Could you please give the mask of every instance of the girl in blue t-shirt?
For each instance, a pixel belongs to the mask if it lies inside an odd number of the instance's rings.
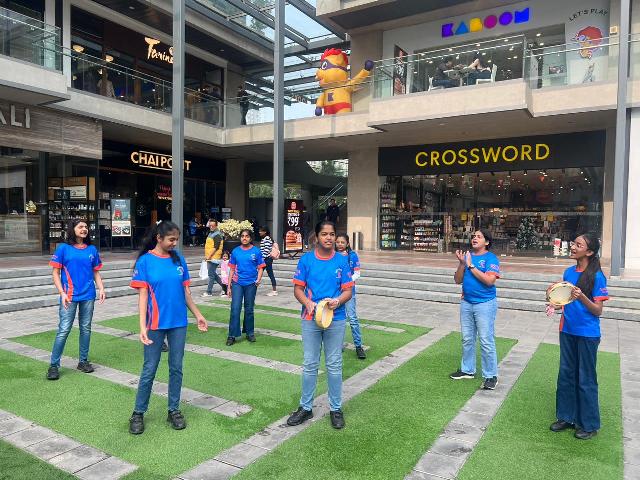
[[[460,368],[449,376],[455,380],[475,378],[476,366],[476,337],[479,338],[481,350],[481,361],[483,381],[482,389],[492,390],[496,388],[498,381],[497,358],[494,329],[497,310],[497,303],[495,282],[500,276],[499,260],[490,250],[492,242],[492,236],[488,230],[481,229],[474,232],[471,241],[471,251],[455,251],[459,264],[454,276],[455,283],[462,284],[462,296],[460,308],[460,314],[463,354]]]
[[[597,351],[601,335],[599,318],[603,310],[603,302],[609,299],[606,279],[601,269],[599,257],[600,242],[593,234],[584,234],[577,237],[571,248],[570,258],[576,259],[576,266],[569,267],[564,273],[563,280],[575,285],[572,292],[572,303],[561,307],[550,304],[547,308],[547,314],[552,315],[555,309],[563,309],[559,327],[560,333],[560,365],[557,383],[556,404],[556,421],[550,427],[552,431],[557,432],[576,427],[575,438],[587,440],[595,436],[600,427],[600,419],[598,399],[598,388],[596,368]]]
[[[88,360],[88,355],[90,343],[91,325],[97,286],[99,303],[103,303],[106,297],[102,280],[99,271],[103,267],[96,247],[91,244],[87,222],[83,220],[77,219],[69,222],[65,234],[66,241],[58,246],[51,258],[49,264],[53,269],[53,282],[60,295],[59,318],[59,324],[52,351],[50,365],[47,374],[47,379],[52,380],[59,379],[60,360],[77,312],[80,332],[79,341],[79,362],[76,369],[89,374],[95,370]]]
[[[261,250],[252,244],[253,233],[249,228],[241,231],[240,237],[241,245],[233,249],[229,263],[231,287],[227,290],[232,299],[231,306],[228,337],[226,343],[227,347],[233,345],[236,341],[236,337],[240,337],[245,332],[248,342],[255,342],[254,327],[254,306],[257,289],[261,281],[265,265]],[[244,318],[242,332],[240,328],[240,315],[244,301]]]
[[[346,312],[350,325],[357,358],[362,359],[366,359],[366,355],[363,344],[360,326],[356,310],[356,289],[355,284],[352,290],[352,298],[345,304]],[[352,278],[354,282],[360,277],[360,261],[357,253],[351,249],[348,235],[344,234],[339,234],[336,238],[336,251],[345,256],[346,256],[351,270]]]
[[[187,307],[196,318],[198,329],[203,332],[208,330],[207,322],[193,301],[190,290],[190,277],[184,257],[174,251],[181,235],[177,225],[169,221],[163,221],[154,226],[144,241],[135,264],[130,286],[139,290],[139,310],[140,340],[144,345],[144,361],[139,383],[134,410],[130,420],[129,432],[133,434],[141,434],[144,430],[143,415],[147,410],[154,380],[161,356],[162,345],[167,338],[169,349],[168,421],[174,429],[178,430],[186,428],[186,422],[179,408],[182,380],[182,368],[187,329]]]

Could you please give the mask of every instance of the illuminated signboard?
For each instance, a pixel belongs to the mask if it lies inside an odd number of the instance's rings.
[[[530,18],[530,7],[524,8],[526,9],[513,11],[507,10],[498,15],[494,14],[487,15],[485,18],[475,17],[459,23],[448,23],[442,24],[441,33],[443,38],[468,34],[482,31],[486,29],[490,30],[500,26],[507,26],[511,24],[520,24],[529,22]]]

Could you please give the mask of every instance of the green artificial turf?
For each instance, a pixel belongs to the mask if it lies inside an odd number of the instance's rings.
[[[39,459],[21,450],[6,442],[0,441],[0,480],[32,479],[33,480],[74,480],[76,477],[66,473]]]
[[[255,308],[258,309],[268,311],[288,313],[295,313],[299,314],[300,310],[296,309],[292,309],[283,307],[264,305],[255,305]],[[219,299],[214,299],[211,303],[226,305],[230,305],[231,300]]]
[[[460,335],[455,333],[449,335],[415,357],[373,386],[344,405],[346,428],[340,431],[332,429],[327,418],[318,422],[239,474],[238,479],[270,479],[287,480],[333,478],[344,480],[378,479],[382,480],[403,479],[460,409],[479,387],[479,381],[452,382],[447,376],[459,365],[461,350]],[[502,358],[515,343],[512,339],[497,339],[498,357]]]
[[[598,353],[599,398],[602,427],[598,435],[590,441],[580,441],[573,437],[573,430],[557,433],[551,432],[548,427],[555,419],[555,398],[559,347],[543,344],[539,348],[462,470],[457,477],[461,480],[483,480],[487,478],[494,480],[530,479],[561,480],[581,479],[598,480],[614,480],[623,478],[623,454],[619,358],[617,354],[602,352]]]

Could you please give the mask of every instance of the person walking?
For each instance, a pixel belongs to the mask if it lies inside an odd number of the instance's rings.
[[[229,266],[231,273],[231,307],[228,337],[226,343],[227,347],[233,345],[241,334],[245,333],[248,341],[252,343],[256,341],[254,333],[254,306],[257,289],[261,281],[265,264],[260,250],[252,244],[253,239],[251,230],[243,229],[240,235],[241,245],[232,250]],[[240,315],[242,308],[244,300],[244,318],[242,332],[240,328]]]
[[[139,337],[144,346],[144,361],[139,381],[134,410],[129,422],[129,432],[135,435],[144,433],[144,415],[147,411],[153,384],[161,356],[161,347],[166,337],[169,345],[168,361],[169,369],[168,400],[168,415],[167,420],[173,429],[180,430],[186,428],[186,421],[179,408],[183,374],[182,370],[187,328],[187,308],[194,314],[198,328],[202,333],[208,330],[207,322],[192,299],[190,288],[190,275],[184,258],[175,251],[180,238],[180,229],[174,222],[163,221],[153,227],[149,234],[144,240],[136,261],[130,286],[139,290],[139,320],[140,332]]]
[[[240,107],[241,117],[241,125],[247,125],[246,121],[246,117],[249,109],[250,104],[249,99],[249,95],[242,84],[237,87],[237,100]]]
[[[213,295],[213,290],[214,282],[221,286],[223,295],[227,295],[227,287],[217,273],[217,269],[221,262],[224,244],[224,240],[223,235],[218,228],[218,222],[214,219],[210,219],[208,223],[209,233],[205,242],[205,260],[207,261],[208,277],[209,277],[207,289],[202,295],[204,297],[209,297]]]
[[[329,205],[326,210],[326,220],[333,223],[337,225],[340,219],[340,209],[336,202],[335,198],[331,198]]]
[[[197,234],[199,225],[198,224],[195,217],[192,217],[192,218],[188,224],[188,229],[191,241],[190,246],[197,246]]]
[[[351,249],[348,235],[344,234],[339,234],[336,238],[336,251],[342,255],[346,256],[348,261],[354,285],[352,289],[352,297],[345,305],[347,318],[350,324],[354,344],[357,358],[362,360],[366,358],[366,354],[364,349],[361,331],[356,309],[356,287],[355,283],[360,276],[360,261],[357,253]]]
[[[100,256],[95,246],[91,244],[87,222],[83,220],[77,219],[69,222],[66,229],[65,242],[59,245],[52,256],[49,264],[53,269],[53,282],[60,295],[59,316],[59,323],[51,354],[50,364],[46,378],[50,380],[58,380],[60,376],[59,370],[61,357],[77,312],[80,332],[79,341],[79,362],[76,369],[89,374],[95,370],[88,359],[90,345],[91,325],[96,295],[96,284],[98,288],[98,298],[100,304],[104,303],[106,296],[104,286],[99,271],[102,267]]]
[[[353,283],[347,258],[335,251],[336,228],[332,222],[324,221],[318,224],[315,230],[318,241],[315,251],[304,254],[299,261],[293,280],[295,298],[302,306],[301,315],[302,319],[301,324],[304,358],[303,362],[302,391],[299,407],[287,420],[287,425],[294,426],[299,425],[313,417],[312,409],[322,347],[324,349],[327,378],[331,425],[337,429],[344,428],[345,424],[342,409],[342,347],[344,339],[346,314],[345,305],[351,298]],[[323,329],[313,320],[317,303],[324,299],[328,299],[328,307],[333,310],[333,320],[328,328]]]
[[[460,306],[460,316],[463,354],[460,368],[449,376],[455,380],[475,378],[476,366],[476,337],[480,338],[481,360],[483,381],[482,388],[489,390],[495,389],[498,383],[497,357],[494,328],[497,311],[497,303],[495,282],[500,276],[499,260],[490,250],[492,242],[491,233],[487,230],[482,229],[474,232],[471,241],[471,251],[456,250],[456,254],[459,264],[454,276],[455,282],[462,285],[463,294]]]
[[[271,255],[274,243],[270,235],[269,229],[265,226],[259,229],[259,233],[261,240],[260,245],[260,249],[266,266],[265,269],[270,279],[272,287],[272,291],[267,294],[267,296],[278,296],[276,280],[273,270],[273,263],[274,259]]]
[[[563,308],[559,326],[560,346],[560,359],[556,397],[556,421],[550,427],[551,431],[558,432],[572,428],[576,429],[574,436],[578,439],[587,440],[596,435],[601,426],[598,397],[598,387],[596,367],[597,361],[597,352],[601,337],[600,319],[603,309],[603,302],[609,299],[606,278],[601,269],[599,257],[600,243],[596,236],[588,233],[577,237],[571,247],[570,258],[576,259],[576,265],[565,270],[563,280],[574,284],[571,297],[572,302],[561,308],[550,304],[547,309],[547,314],[552,315],[555,309]]]

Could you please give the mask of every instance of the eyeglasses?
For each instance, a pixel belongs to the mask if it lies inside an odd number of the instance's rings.
[[[321,70],[326,70],[332,68],[337,68],[347,72],[348,70],[346,67],[333,64],[328,60],[326,59],[321,62],[320,67]]]

